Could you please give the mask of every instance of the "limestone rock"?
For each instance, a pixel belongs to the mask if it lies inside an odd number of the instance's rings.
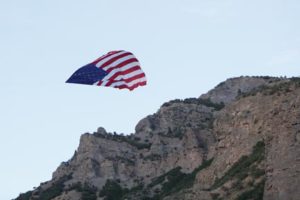
[[[227,80],[199,98],[193,98],[182,100],[174,100],[163,104],[157,112],[144,118],[137,124],[135,133],[131,135],[124,135],[113,133],[108,133],[102,126],[94,133],[86,133],[81,136],[79,146],[70,160],[62,163],[53,174],[52,180],[43,183],[33,191],[20,195],[16,200],[33,199],[73,200],[80,199],[120,199],[137,200],[146,198],[150,199],[181,200],[240,199],[256,199],[277,200],[286,199],[297,200],[300,195],[300,91],[300,80],[296,78],[287,79],[283,78],[259,77],[240,77]]]

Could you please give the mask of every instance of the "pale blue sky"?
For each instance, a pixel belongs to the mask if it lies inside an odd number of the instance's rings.
[[[0,60],[1,74],[0,85],[1,89],[0,120],[0,156],[1,160],[0,171],[0,199],[11,199],[51,178],[51,174],[61,162],[69,159],[78,146],[80,135],[85,132],[92,132],[101,126],[112,132],[132,133],[137,122],[147,115],[156,112],[161,104],[171,99],[180,98],[197,97],[206,92],[220,82],[230,77],[246,75],[296,76],[300,75],[300,0],[294,0],[157,0],[126,0],[89,0],[85,1],[69,0],[5,0],[0,0]],[[148,85],[132,92],[107,88],[69,84],[63,82],[77,69],[109,51],[121,49],[131,51],[137,56],[148,78]]]

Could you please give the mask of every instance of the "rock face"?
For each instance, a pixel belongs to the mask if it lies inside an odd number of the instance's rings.
[[[205,99],[210,98],[212,102],[220,103],[222,102],[226,104],[231,102],[235,100],[237,96],[243,93],[247,93],[256,88],[258,88],[264,85],[284,80],[283,78],[268,77],[266,76],[264,77],[244,77],[232,78],[225,80],[227,81],[222,82],[213,89],[206,94],[201,95],[200,98],[204,98]]]
[[[20,195],[17,200],[51,199],[90,200],[102,199],[111,200],[125,199],[140,200],[178,200],[252,199],[283,200],[288,199],[295,200],[300,198],[300,79],[296,78],[289,79],[265,77],[240,77],[227,80],[199,98],[193,98],[182,100],[174,100],[163,104],[156,114],[147,116],[138,123],[134,134],[127,136],[117,134],[107,133],[104,128],[99,128],[94,134],[86,133],[81,136],[79,147],[72,158],[67,162],[63,162],[53,174],[52,180],[44,183],[34,190]]]

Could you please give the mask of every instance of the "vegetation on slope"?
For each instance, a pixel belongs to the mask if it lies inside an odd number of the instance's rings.
[[[203,164],[198,167],[191,173],[186,174],[186,173],[181,172],[181,167],[177,167],[162,175],[155,179],[154,180],[148,187],[153,187],[156,185],[160,184],[162,185],[160,193],[158,194],[156,198],[161,198],[167,196],[171,194],[179,191],[183,189],[189,188],[193,186],[195,178],[197,173],[206,168],[209,167],[213,160],[214,159],[209,159],[211,160],[204,161]]]
[[[64,186],[65,188],[64,182],[71,179],[72,177],[71,173],[70,175],[66,175],[62,177],[56,181],[49,187],[45,189],[43,189],[40,187],[37,188],[37,191],[34,192],[30,191],[23,194],[20,194],[19,197],[16,198],[16,200],[50,200],[60,195],[64,192]]]
[[[223,186],[226,182],[231,181],[234,183],[231,189],[230,189],[232,194],[235,191],[243,191],[237,198],[237,200],[245,200],[250,199],[259,200],[263,199],[263,195],[265,180],[265,171],[258,166],[264,160],[265,156],[265,144],[263,141],[259,141],[253,148],[253,150],[251,154],[247,156],[243,156],[220,178],[216,179],[214,183],[209,190],[215,190]],[[244,189],[244,181],[247,177],[251,177],[252,180],[258,180],[257,184],[253,182],[248,183],[247,187]],[[227,198],[221,198],[217,196],[219,195],[214,194],[215,199],[221,200]]]
[[[121,200],[122,198],[128,191],[127,189],[123,189],[116,181],[111,180],[107,180],[106,184],[103,187],[99,194],[100,197],[104,197],[104,200]]]
[[[122,134],[110,133],[104,133],[106,134],[95,132],[93,135],[96,137],[112,140],[118,142],[125,142],[135,147],[140,150],[141,149],[150,149],[150,148],[152,144],[150,143],[145,143],[139,142],[140,139],[136,137],[130,136],[132,135],[126,136]]]
[[[278,82],[274,84],[264,85],[245,93],[241,92],[240,91],[237,98],[241,98],[250,96],[254,96],[260,93],[264,95],[284,94],[291,92],[293,89],[294,88],[299,88],[300,86],[300,78],[298,77],[294,77],[287,80],[280,82]]]
[[[19,197],[18,197],[14,200],[30,200],[30,198],[32,195],[32,191],[28,191],[28,192],[20,194]]]
[[[138,185],[138,186],[130,189],[122,188],[117,182],[112,180],[108,180],[105,185],[100,192],[99,196],[104,198],[106,200],[118,200],[131,199],[135,196],[138,196],[138,199],[149,200],[160,200],[167,196],[171,194],[179,191],[186,188],[192,187],[197,173],[207,167],[212,163],[213,159],[209,159],[211,160],[204,161],[202,165],[197,168],[191,173],[186,174],[186,173],[181,172],[181,167],[177,167],[160,176],[156,178],[146,187],[142,185]],[[155,193],[156,194],[151,195],[151,191]]]
[[[170,106],[175,103],[191,104],[202,105],[209,107],[211,107],[218,111],[219,110],[221,110],[226,105],[222,102],[223,103],[215,103],[210,100],[212,99],[206,98],[208,99],[196,98],[188,98],[183,100],[179,99],[172,100],[163,104],[162,107],[166,107]]]
[[[75,190],[80,193],[81,193],[81,200],[96,200],[97,198],[97,188],[94,187],[89,185],[90,184],[85,183],[82,185],[83,184],[79,182],[75,184],[73,184],[70,188],[69,187],[67,191]]]

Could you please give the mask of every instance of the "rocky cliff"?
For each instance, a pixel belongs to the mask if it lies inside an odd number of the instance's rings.
[[[33,191],[26,192],[20,195],[16,200],[94,200],[98,199],[109,200],[162,200],[194,200],[239,199],[295,200],[300,198],[300,78],[246,77],[239,77],[226,80],[207,93],[197,98],[191,98],[183,100],[174,100],[163,104],[157,112],[142,119],[136,126],[135,134],[125,136],[120,134],[106,132],[105,128],[100,128],[94,133],[82,134],[79,146],[70,160],[61,164],[53,174],[52,180],[43,183]]]

